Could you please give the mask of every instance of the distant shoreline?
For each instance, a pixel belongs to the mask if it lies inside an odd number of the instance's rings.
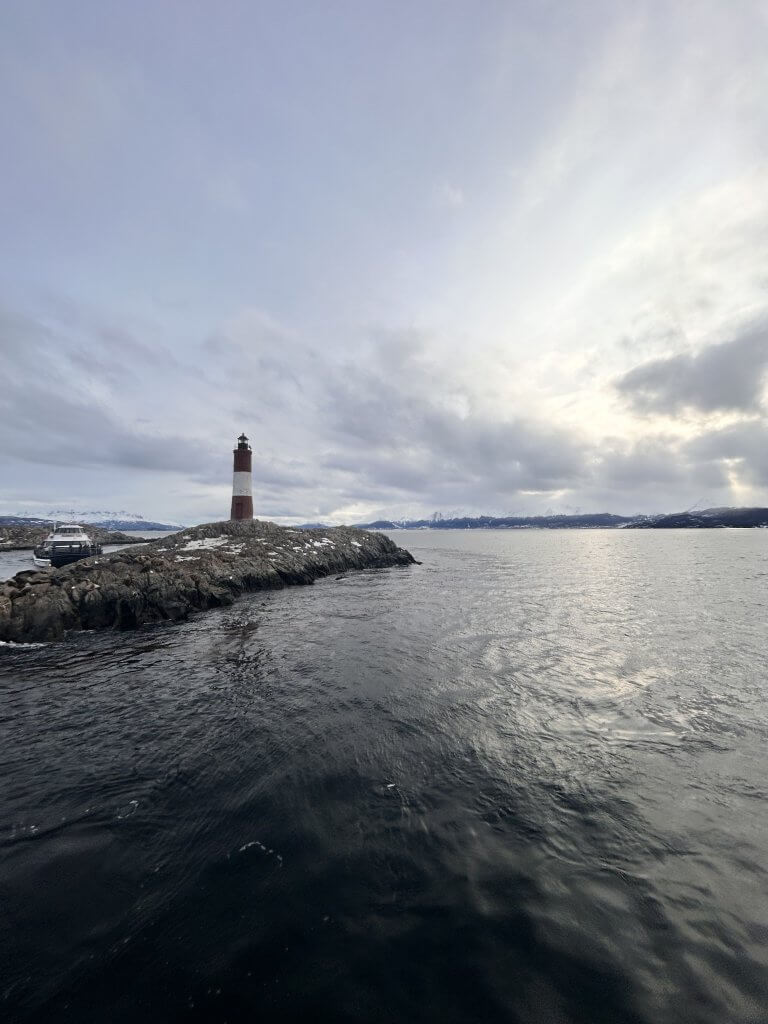
[[[620,516],[606,513],[519,517],[457,517],[423,520],[390,521],[386,520],[355,524],[359,528],[373,530],[469,530],[485,529],[508,530],[533,529],[709,529],[735,528],[739,529],[768,528],[768,508],[723,508],[648,516]]]
[[[708,529],[733,530],[768,529],[768,525],[746,526],[726,526],[720,525],[686,526],[642,527],[637,526],[621,527],[609,527],[605,526],[583,527],[568,525],[560,527],[535,526],[517,527],[492,526],[474,527],[414,527],[399,525],[388,527],[359,527],[375,532],[447,532],[520,532],[570,530],[611,532],[646,529],[683,530]]]

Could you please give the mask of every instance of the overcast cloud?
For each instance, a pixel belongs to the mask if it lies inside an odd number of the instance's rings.
[[[640,410],[676,413],[686,408],[704,412],[727,411],[760,413],[764,390],[765,375],[768,370],[768,325],[763,324],[730,341],[714,344],[694,353],[684,353],[643,363],[622,376],[617,386]]]
[[[768,21],[763,3],[583,4],[418,2],[414,4],[77,3],[32,0],[0,11],[0,131],[6,155],[0,191],[0,513],[67,507],[125,510],[188,523],[228,515],[232,444],[243,429],[254,446],[254,505],[263,517],[344,521],[435,512],[658,511],[703,504],[768,504],[768,61]]]

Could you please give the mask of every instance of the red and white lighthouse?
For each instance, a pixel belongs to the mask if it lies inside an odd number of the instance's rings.
[[[252,482],[252,449],[244,432],[238,439],[238,446],[233,450],[234,458],[233,489],[230,520],[253,520]]]

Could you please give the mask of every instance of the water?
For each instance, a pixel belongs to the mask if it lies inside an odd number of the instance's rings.
[[[85,634],[42,648],[0,648],[0,1016],[27,1021],[242,1021],[246,1020],[612,1022],[757,1022],[768,1017],[768,826],[766,652],[768,533],[724,531],[424,532],[392,535],[424,561],[421,566],[366,573],[241,600],[234,607],[133,634]]]

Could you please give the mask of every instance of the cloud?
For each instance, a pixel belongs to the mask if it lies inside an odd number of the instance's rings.
[[[721,429],[705,433],[689,442],[685,449],[687,454],[700,460],[712,463],[738,471],[747,483],[757,487],[768,487],[768,424],[764,421],[733,424]]]
[[[155,389],[165,389],[169,380],[175,379],[178,387],[188,383],[190,371],[159,346],[151,346],[133,338],[128,331],[95,318],[86,310],[67,305],[65,315],[37,319],[17,313],[0,313],[0,338],[5,374],[0,394],[0,450],[8,457],[28,463],[72,468],[92,466],[194,474],[206,473],[210,450],[204,442],[159,427],[156,414],[151,429],[138,429],[138,404],[132,404],[135,394],[144,395],[144,408],[151,406]],[[126,416],[121,409],[125,402],[133,413]]]
[[[78,400],[27,380],[22,386],[6,389],[0,398],[0,447],[24,462],[72,468],[89,466],[106,467],[113,470],[128,469],[181,473],[195,477],[206,472],[212,451],[197,440],[162,432],[139,431],[122,422],[97,402]]]
[[[253,212],[253,202],[251,194],[251,183],[258,170],[257,164],[251,162],[244,162],[231,166],[223,166],[214,173],[208,185],[208,194],[212,203],[220,209],[233,215],[247,215]]]
[[[444,182],[436,189],[435,196],[438,205],[451,209],[457,209],[462,207],[465,202],[465,194],[461,188],[448,182]]]
[[[705,413],[721,411],[759,412],[763,398],[764,380],[768,365],[768,323],[750,329],[735,339],[710,346],[697,353],[684,353],[643,363],[621,376],[615,385],[638,411],[673,414],[689,408]]]
[[[198,519],[225,514],[233,436],[244,427],[254,446],[254,492],[260,514],[326,519],[362,508],[392,516],[438,508],[493,512],[538,511],[558,503],[627,511],[674,507],[706,493],[722,504],[736,479],[754,488],[766,485],[765,438],[752,424],[687,440],[653,433],[635,438],[602,438],[512,405],[503,406],[483,375],[470,374],[472,351],[462,360],[436,333],[408,328],[372,329],[361,334],[354,352],[341,348],[322,355],[299,334],[256,309],[246,310],[182,352],[170,353],[93,314],[64,307],[66,312],[41,320],[7,315],[0,336],[8,351],[8,380],[0,396],[0,446],[16,466],[42,465],[71,476],[99,471],[104,489],[149,515],[187,518],[169,492],[158,506],[158,496],[181,486],[185,510],[199,509]],[[762,334],[745,334],[722,348],[740,355],[756,373]],[[696,396],[710,386],[710,364],[686,355],[682,365],[697,384]],[[694,386],[674,378],[677,388],[687,397]],[[644,367],[671,362],[657,359]]]
[[[115,4],[96,19],[44,0],[45,18],[19,4],[0,39],[0,132],[13,156],[0,195],[5,244],[0,331],[0,486],[2,493],[49,499],[86,492],[159,518],[209,518],[227,511],[232,440],[244,429],[253,442],[255,503],[263,513],[327,519],[364,508],[390,515],[449,509],[532,512],[566,505],[628,511],[684,507],[705,492],[712,503],[767,502],[764,431],[768,262],[768,138],[765,133],[766,25],[753,3],[734,12],[708,2],[693,20],[685,5],[627,6],[496,5],[481,19],[460,4],[436,19],[428,3],[403,36],[388,14],[351,9],[342,25],[319,11],[298,35],[295,18],[246,5],[229,21],[198,7],[181,21],[162,5],[143,5],[139,20]]]
[[[462,364],[451,364],[434,358],[435,339],[427,333],[408,330],[374,332],[364,367],[351,362],[325,364],[317,384],[318,411],[329,438],[340,451],[329,464],[355,472],[365,481],[386,483],[415,497],[431,490],[451,492],[454,503],[462,501],[460,493],[493,496],[496,502],[520,491],[550,491],[576,485],[586,474],[587,444],[577,435],[532,416],[493,414],[477,396]]]

